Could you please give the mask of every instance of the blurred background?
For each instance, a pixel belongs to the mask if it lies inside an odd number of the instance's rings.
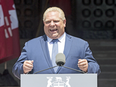
[[[31,39],[39,36],[44,34],[43,27],[42,16],[43,18],[43,13],[46,9],[47,8],[53,6],[57,6],[61,8],[65,13],[67,22],[66,28],[66,32],[74,36],[79,37],[89,42],[93,55],[98,62],[101,68],[102,73],[98,76],[98,87],[116,87],[116,0],[14,0],[14,3],[16,8],[16,12],[18,20],[19,25],[18,30],[19,28],[20,48],[21,50],[25,43],[25,42]],[[14,58],[6,62],[1,63],[0,66],[0,87],[4,86],[11,87],[20,87],[20,80],[13,76],[12,71],[12,67],[18,58]],[[5,78],[10,78],[8,79]]]

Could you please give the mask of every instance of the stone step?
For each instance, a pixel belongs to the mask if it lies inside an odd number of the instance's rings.
[[[100,79],[116,79],[116,72],[101,72],[98,77]]]
[[[100,65],[101,72],[116,72],[116,65]]]
[[[101,51],[99,52],[103,51],[107,52],[108,51],[116,51],[116,40],[86,40],[89,42],[90,48],[92,51]]]
[[[113,40],[95,40],[91,39],[93,40],[85,40],[89,42],[88,43],[91,45],[89,46],[107,46],[105,47],[110,46],[116,46],[116,40],[115,39]]]
[[[116,87],[116,79],[98,79],[98,87]]]
[[[99,59],[106,58],[104,59],[109,58],[116,58],[116,51],[91,51],[93,52],[93,56],[97,59]]]
[[[116,65],[116,58],[102,58],[100,59],[96,59],[98,63],[98,64],[103,65]]]
[[[116,46],[106,46],[108,47],[102,46],[92,46],[94,47],[90,46],[90,49],[93,51],[107,51],[105,52],[110,51],[116,51]]]

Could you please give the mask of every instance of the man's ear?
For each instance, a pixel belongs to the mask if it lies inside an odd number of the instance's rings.
[[[65,28],[66,26],[66,20],[67,19],[63,20],[64,26]]]

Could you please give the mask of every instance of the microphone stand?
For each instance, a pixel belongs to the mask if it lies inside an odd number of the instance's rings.
[[[54,66],[40,71],[38,71],[33,74],[36,74],[43,71],[50,69],[57,67],[58,66]]]
[[[78,72],[85,73],[84,71],[79,70],[71,68],[61,65],[62,67],[70,69]]]

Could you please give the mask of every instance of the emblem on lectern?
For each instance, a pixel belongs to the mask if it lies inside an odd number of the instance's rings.
[[[62,78],[60,77],[56,77],[55,81],[52,81],[53,77],[47,77],[48,81],[47,87],[71,87],[69,83],[70,77],[66,77],[66,82],[62,81]]]

